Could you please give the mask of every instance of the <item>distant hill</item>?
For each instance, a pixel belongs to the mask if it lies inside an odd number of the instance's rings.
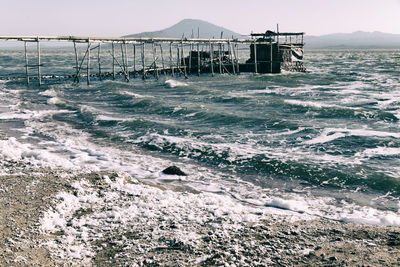
[[[345,34],[341,33],[318,36],[309,36],[305,35],[305,43],[306,41],[305,49],[400,49],[400,34],[391,34],[379,32],[368,32],[359,31],[351,33]]]
[[[138,34],[131,34],[123,37],[153,37],[176,38],[181,38],[183,34],[185,38],[190,38],[193,32],[194,37],[197,38],[198,28],[200,33],[200,38],[220,38],[222,31],[224,38],[231,38],[232,36],[235,38],[239,38],[241,35],[225,28],[218,26],[202,20],[192,19],[185,19],[168,28],[159,31],[136,33]]]

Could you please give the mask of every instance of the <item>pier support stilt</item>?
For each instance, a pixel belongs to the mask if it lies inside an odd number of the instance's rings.
[[[238,51],[239,52],[238,48],[238,44],[236,43],[235,42],[235,47],[236,55],[235,53],[236,65],[236,69],[238,75],[240,72],[239,65],[240,67],[239,60],[239,55]]]
[[[27,49],[27,42],[24,42],[25,58],[25,65],[26,77],[26,81],[28,86],[30,85],[29,74],[29,66],[28,62]]]
[[[162,67],[164,75],[166,74],[165,69],[164,59],[163,52],[162,44],[159,44],[161,56],[162,63]]]
[[[142,48],[141,52],[142,62],[143,69],[142,74],[143,74],[142,78],[143,80],[146,79],[146,75],[145,60],[145,54],[144,56],[145,50],[145,43],[142,43],[142,47],[140,48]]]
[[[38,82],[40,87],[42,83],[41,80],[41,62],[40,45],[39,38],[37,38],[37,58],[38,56],[37,60],[38,62],[37,66],[38,70],[37,68],[38,74]]]
[[[115,65],[115,51],[114,42],[112,42],[112,65],[113,75],[113,79],[114,81],[116,76]]]
[[[90,45],[91,47],[90,39],[88,39],[87,42],[88,42],[87,55],[87,85],[90,85]]]
[[[213,44],[212,45],[211,40],[209,44],[210,48],[210,56],[211,72],[213,78],[214,76],[214,62],[213,55],[214,57]]]
[[[181,59],[183,67],[184,72],[184,76],[186,80],[188,78],[187,76],[187,72],[185,59],[184,54],[184,48],[183,41],[181,41]]]
[[[153,74],[154,76],[158,81],[159,77],[158,72],[158,68],[156,62],[157,59],[156,54],[156,49],[154,43],[155,42],[152,42],[152,46],[153,58]]]
[[[127,46],[125,40],[124,43],[124,47],[125,63],[125,69],[127,82],[129,82],[130,78],[129,70],[128,57]]]
[[[75,77],[74,81],[78,83],[79,83],[79,74],[80,70],[79,66],[78,57],[76,43],[74,40],[73,44],[74,42],[74,46],[75,60]]]
[[[170,41],[169,48],[169,58],[170,62],[171,76],[174,77],[174,69],[172,55],[172,44]]]
[[[199,42],[197,45],[197,72],[199,77],[200,75],[200,67],[201,69],[200,62],[200,51]]]
[[[233,52],[232,43],[231,44],[230,40],[228,40],[228,46],[230,59],[232,68],[232,73],[235,74],[236,74],[234,60],[233,56]]]
[[[133,75],[135,79],[136,77],[136,44],[133,44]]]
[[[98,46],[98,52],[97,56],[98,64],[98,72],[99,80],[103,79],[102,78],[101,67],[101,43],[99,43]]]
[[[258,73],[257,62],[257,50],[256,39],[254,42],[254,61],[255,73]]]

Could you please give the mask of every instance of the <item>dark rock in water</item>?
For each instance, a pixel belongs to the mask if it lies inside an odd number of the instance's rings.
[[[163,173],[169,175],[173,175],[186,176],[188,175],[179,168],[175,166],[171,166],[167,168],[162,171]]]

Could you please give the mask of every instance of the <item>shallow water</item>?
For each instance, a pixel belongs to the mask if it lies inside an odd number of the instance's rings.
[[[400,51],[325,51],[306,53],[307,73],[285,73],[277,75],[242,74],[238,76],[220,75],[191,76],[186,80],[182,77],[161,76],[159,81],[151,77],[146,82],[139,78],[126,82],[120,77],[115,81],[109,80],[99,81],[94,78],[91,85],[73,83],[67,79],[44,79],[44,85],[27,87],[23,80],[0,81],[0,127],[3,137],[0,143],[1,159],[26,160],[39,166],[58,167],[72,169],[114,170],[126,172],[136,178],[152,182],[182,184],[199,191],[225,194],[250,205],[273,207],[341,220],[400,225],[400,125]],[[43,74],[47,76],[73,74],[73,53],[55,51],[43,51]],[[22,51],[0,51],[0,77],[13,76],[24,77]],[[162,174],[160,170],[175,163],[190,174],[187,178],[176,179]]]

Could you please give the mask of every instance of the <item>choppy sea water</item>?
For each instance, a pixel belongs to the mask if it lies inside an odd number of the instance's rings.
[[[5,80],[7,76],[24,76],[22,51],[0,51],[0,127],[2,138],[0,142],[0,158],[3,162],[10,159],[29,162],[39,167],[50,167],[77,170],[113,170],[127,173],[136,179],[154,183],[179,185],[197,192],[206,192],[238,201],[244,206],[284,210],[345,221],[400,225],[400,51],[310,51],[305,54],[307,73],[284,73],[276,75],[208,75],[184,77],[160,76],[159,81],[152,77],[144,81],[138,77],[127,83],[121,76],[115,81],[108,79],[100,81],[93,77],[90,87],[83,82],[76,84],[67,79],[44,79],[44,85],[38,87],[33,80],[29,88],[23,80]],[[43,75],[64,75],[73,73],[74,57],[71,51],[42,51]],[[160,171],[171,165],[177,165],[190,175],[180,178],[164,175]],[[3,166],[1,174],[8,174],[9,170]]]

